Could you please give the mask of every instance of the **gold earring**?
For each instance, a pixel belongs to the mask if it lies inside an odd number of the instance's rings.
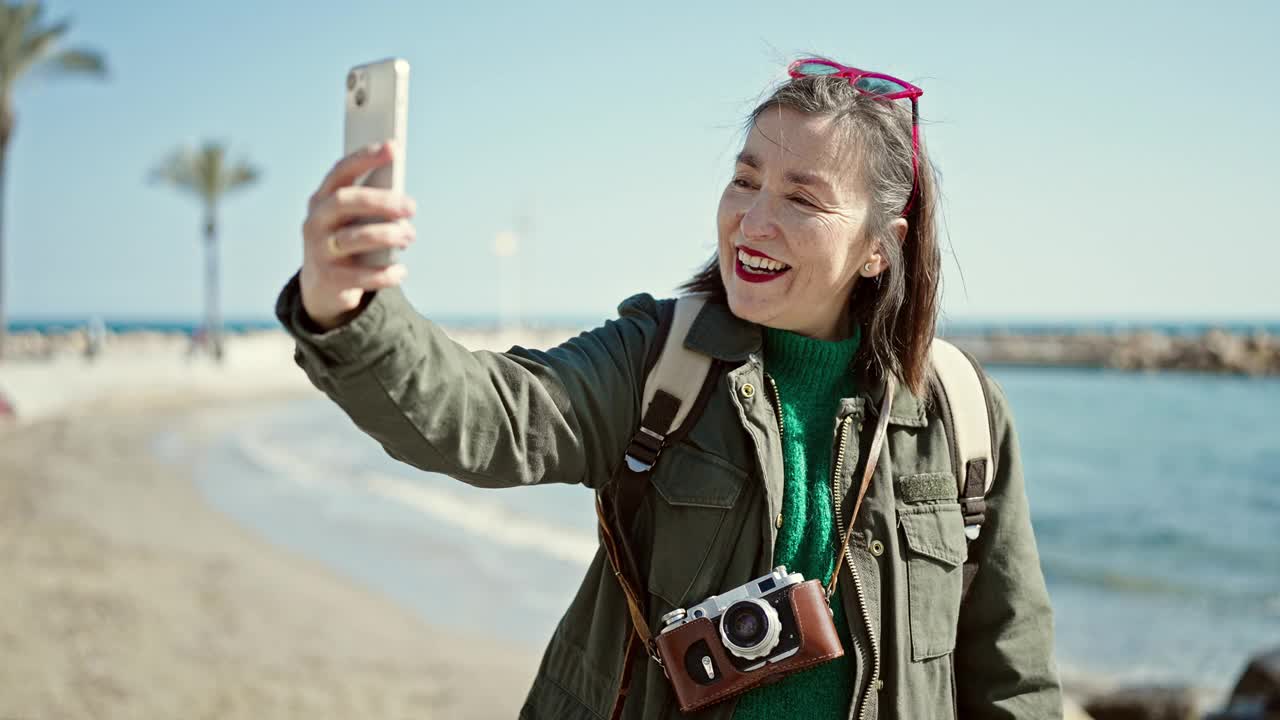
[[[869,262],[864,265],[864,273],[868,275],[872,274],[872,266]]]

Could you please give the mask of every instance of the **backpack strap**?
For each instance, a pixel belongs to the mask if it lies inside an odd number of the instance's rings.
[[[649,484],[649,477],[663,450],[689,431],[701,412],[714,387],[716,365],[711,357],[686,349],[685,340],[694,320],[705,303],[704,296],[685,296],[668,305],[660,314],[657,340],[646,363],[647,371],[643,387],[641,421],[626,449],[623,459],[606,489],[609,501],[606,515],[621,564],[614,567],[615,573],[632,584],[629,593],[638,600],[645,596],[633,591],[643,587],[644,572],[630,542],[630,533]],[[633,617],[643,608],[632,608]]]
[[[645,379],[640,427],[626,449],[625,462],[633,472],[642,473],[650,471],[656,462],[668,436],[682,427],[701,395],[701,391],[712,364],[712,357],[685,348],[684,342],[695,318],[706,303],[703,296],[685,296],[676,300],[669,327],[660,336],[665,335],[661,348]]]
[[[970,551],[964,565],[962,597],[966,596],[978,568],[977,561],[972,552],[972,543],[979,536],[986,513],[985,497],[992,487],[995,475],[995,441],[987,377],[978,362],[970,355],[945,340],[935,337],[931,349],[931,358],[953,458],[953,469],[958,483],[958,495]]]
[[[661,665],[651,630],[646,621],[643,576],[638,557],[630,543],[630,532],[649,483],[650,476],[663,450],[692,429],[715,388],[720,374],[720,362],[685,347],[685,338],[707,298],[695,295],[678,298],[671,310],[660,314],[658,340],[648,362],[642,397],[641,421],[609,483],[597,493],[596,504],[602,546],[625,597],[631,622],[618,689],[610,718],[619,718],[629,688],[637,646],[643,647],[647,654]]]

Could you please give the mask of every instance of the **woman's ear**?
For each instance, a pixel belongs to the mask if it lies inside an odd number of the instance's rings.
[[[881,250],[881,244],[877,242],[861,269],[859,273],[868,278],[877,276],[889,266],[888,258]],[[908,224],[906,218],[897,218],[890,223],[891,230],[897,237],[899,243],[903,242],[908,228]]]
[[[880,251],[880,245],[878,244],[868,257],[859,271],[862,276],[868,278],[873,278],[880,274],[888,265],[887,259],[884,254]]]

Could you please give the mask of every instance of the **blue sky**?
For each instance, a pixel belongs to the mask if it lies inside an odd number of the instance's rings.
[[[533,223],[521,246],[518,300],[525,314],[603,317],[631,292],[670,293],[714,248],[714,209],[740,141],[740,119],[795,55],[811,50],[920,84],[925,138],[942,173],[947,227],[944,310],[951,318],[1274,318],[1280,314],[1280,240],[1271,213],[1280,183],[1280,90],[1272,75],[1280,65],[1280,3],[865,3],[653,2],[625,4],[542,2],[61,2],[47,3],[51,16],[72,18],[71,43],[103,50],[112,71],[107,83],[66,79],[25,83],[17,91],[18,128],[9,161],[5,212],[10,310],[14,316],[195,317],[201,308],[199,214],[195,201],[145,181],[148,169],[176,144],[220,137],[263,168],[263,181],[225,204],[222,216],[225,310],[230,317],[268,318],[276,293],[300,262],[300,226],[307,197],[340,153],[344,70],[362,61],[398,54],[413,65],[407,184],[419,203],[418,242],[406,255],[408,296],[424,314],[493,313],[510,296],[492,252],[494,236],[528,213]]]

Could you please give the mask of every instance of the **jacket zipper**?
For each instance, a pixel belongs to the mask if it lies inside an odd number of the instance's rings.
[[[845,547],[845,561],[853,578],[857,599],[872,646],[873,658],[872,676],[859,704],[859,720],[864,720],[870,694],[879,682],[880,668],[880,659],[876,636],[866,609],[867,605],[865,591],[850,548]],[[834,509],[837,521],[837,542],[843,542],[843,529],[842,500],[840,490],[840,478],[849,439],[849,430],[853,421],[852,416],[846,416],[841,422],[839,443],[833,475],[832,493]],[[764,378],[769,382],[778,428],[780,444],[783,440],[783,427],[781,413],[780,395],[776,383],[772,377],[766,373]],[[866,661],[862,651],[855,640],[854,644],[861,660]]]
[[[858,716],[859,720],[865,719],[870,696],[879,684],[880,670],[880,657],[877,638],[868,613],[865,591],[857,566],[855,565],[851,547],[845,546],[845,560],[853,580],[858,603],[871,644],[873,657],[872,672],[868,685],[860,700]],[[837,522],[836,540],[842,544],[845,532],[840,487],[840,479],[853,419],[847,415],[841,423],[839,443],[832,485],[833,504]]]
[[[768,382],[772,392],[773,398],[772,397],[779,435],[780,444],[783,440],[783,424],[781,414],[780,396],[775,380],[765,372],[765,377]]]

